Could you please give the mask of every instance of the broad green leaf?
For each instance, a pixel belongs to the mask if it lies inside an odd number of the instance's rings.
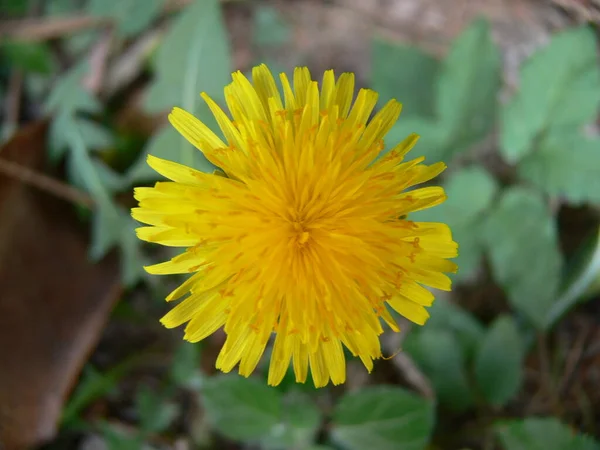
[[[385,386],[365,387],[361,391],[344,395],[334,409],[333,424],[331,431],[331,438],[343,448],[349,450],[363,450],[368,448],[382,450],[421,450],[425,449],[431,435],[434,423],[434,405],[427,400],[419,397],[399,387]]]
[[[207,379],[203,387],[202,394],[205,409],[212,424],[222,435],[234,440],[257,440],[269,436],[278,424],[282,415],[282,400],[280,392],[255,379],[228,375],[218,375]]]
[[[489,173],[482,168],[473,166],[461,170],[452,176],[444,186],[448,199],[439,206],[420,211],[412,215],[410,219],[426,221],[437,221],[447,223],[451,228],[470,225],[473,221],[478,220],[490,205],[498,189],[498,185]]]
[[[440,402],[454,411],[463,411],[472,404],[473,398],[466,372],[466,357],[465,352],[460,343],[453,333],[447,330],[433,328],[427,327],[418,331],[412,339],[408,340],[405,344],[406,351],[411,355],[417,364],[428,377],[435,389],[436,394]]]
[[[513,307],[524,314],[539,329],[546,329],[549,325],[549,312],[556,299],[561,274],[562,258],[558,247],[556,226],[554,220],[543,199],[540,195],[524,188],[512,188],[505,191],[498,205],[486,221],[484,229],[484,239],[490,259],[493,274],[497,282],[504,288]]]
[[[600,450],[600,445],[591,437],[578,433],[554,418],[530,418],[522,420],[516,420],[499,423],[495,426],[496,433],[502,445],[503,450]]]
[[[475,374],[478,387],[489,404],[496,406],[503,406],[519,391],[523,377],[523,364],[524,348],[516,325],[510,316],[500,316],[491,325],[479,347],[475,363]]]
[[[279,449],[283,450],[292,449],[303,449],[309,446],[313,443],[322,419],[322,414],[315,404],[311,397],[305,393],[298,390],[293,390],[284,397],[282,410],[283,416],[278,425],[273,427],[269,436],[261,441],[263,448],[268,449]]]
[[[171,365],[170,374],[172,381],[178,386],[183,386],[191,388],[196,388],[200,387],[203,380],[200,368],[200,345],[196,343],[190,343],[183,340],[178,346]]]
[[[470,313],[452,302],[443,298],[435,299],[435,301],[430,309],[431,316],[427,323],[427,327],[451,331],[464,349],[467,357],[471,356],[479,345],[485,333],[485,329],[481,323]]]
[[[50,49],[45,43],[35,42],[14,41],[6,40],[0,45],[0,53],[5,57],[12,67],[18,68],[28,72],[44,74],[49,74],[55,69],[55,61]]]
[[[113,18],[117,23],[117,30],[125,36],[132,36],[146,29],[157,17],[160,13],[164,4],[165,0],[90,0],[88,4],[88,13],[92,15]]]
[[[372,88],[379,94],[380,101],[384,103],[393,98],[397,99],[403,106],[401,120],[414,115],[431,119],[434,115],[434,103],[435,83],[438,73],[440,64],[437,59],[415,47],[396,44],[379,39],[375,39],[372,44],[371,79]]]
[[[142,252],[140,242],[134,230],[140,225],[132,219],[130,213],[119,207],[120,231],[118,242],[120,250],[120,262],[121,278],[125,287],[132,288],[141,279],[146,275],[143,266],[147,264]]]
[[[452,230],[454,239],[459,245],[458,257],[454,259],[459,268],[458,273],[452,277],[457,280],[463,280],[471,275],[480,264],[482,252],[481,225],[481,219],[490,206],[498,190],[498,186],[495,180],[482,168],[473,166],[461,170],[452,176],[445,186],[448,199],[442,204],[436,207],[424,210],[411,215],[411,220],[417,220],[447,223]]]
[[[493,42],[488,23],[482,19],[474,22],[453,42],[451,49],[442,66],[437,87],[437,117],[442,127],[449,130],[451,137],[445,150],[448,155],[464,150],[488,134],[495,122],[497,110],[497,94],[500,86],[501,62],[499,50]]]
[[[569,203],[577,205],[585,202],[594,203],[600,203],[600,142],[599,138],[587,138],[577,132],[562,132],[558,131],[544,137],[536,151],[525,157],[519,164],[518,169],[521,176],[544,191],[551,196],[564,197]]]
[[[228,36],[225,29],[218,0],[196,0],[182,11],[160,45],[155,61],[156,81],[151,85],[145,106],[152,112],[161,112],[174,106],[179,106],[194,114],[200,101],[199,93],[205,92],[219,100],[223,98],[223,87],[230,82],[231,64],[230,48],[228,42]]]
[[[149,448],[144,443],[142,437],[136,434],[130,434],[122,430],[118,429],[114,426],[104,422],[100,427],[107,449],[108,450],[146,450]]]
[[[141,432],[145,434],[150,433],[159,433],[165,431],[172,423],[178,413],[178,409],[176,405],[167,401],[163,396],[153,391],[148,386],[142,386],[138,391],[135,399],[137,415],[139,415]]]
[[[405,118],[401,115],[399,121],[393,126],[384,139],[385,145],[385,150],[378,156],[381,157],[395,146],[401,142],[412,133],[417,133],[420,137],[415,148],[412,152],[407,155],[408,159],[424,156],[427,163],[432,163],[440,160],[444,155],[445,147],[450,137],[449,129],[444,128],[443,124],[440,124],[430,119],[417,117],[410,117]]]
[[[127,178],[131,183],[154,180],[161,178],[146,162],[148,154],[161,158],[181,163],[199,170],[207,172],[214,170],[214,166],[207,160],[200,151],[192,146],[170,125],[166,125],[151,138],[146,147],[143,153],[133,165],[127,174]]]
[[[276,8],[267,4],[258,4],[255,9],[254,14],[253,41],[256,46],[280,46],[285,44],[290,41],[291,34],[289,26]]]
[[[586,26],[562,32],[554,36],[549,45],[535,53],[525,64],[521,71],[520,90],[503,109],[502,116],[501,149],[505,158],[510,162],[516,162],[533,149],[534,141],[550,129],[561,127],[575,129],[592,120],[596,116],[600,99],[600,73],[596,52],[596,40],[593,31]]]
[[[0,0],[0,10],[8,19],[10,15],[14,17],[24,16],[27,12],[29,8],[29,0]]]

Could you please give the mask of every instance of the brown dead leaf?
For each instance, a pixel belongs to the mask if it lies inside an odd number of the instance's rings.
[[[57,198],[0,173],[0,447],[8,450],[27,448],[53,438],[63,404],[91,350],[95,345],[109,313],[120,292],[117,262],[112,256],[97,264],[88,263],[86,233],[74,215],[72,207]],[[34,170],[40,170],[43,165],[47,126],[45,122],[31,125],[18,132],[0,151],[0,157]]]

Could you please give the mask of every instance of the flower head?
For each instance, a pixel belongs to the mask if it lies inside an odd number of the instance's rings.
[[[442,203],[446,195],[441,187],[408,188],[432,179],[446,168],[442,162],[425,166],[422,157],[403,162],[419,136],[413,134],[377,160],[384,147],[384,137],[400,115],[401,105],[393,99],[368,121],[377,101],[377,93],[361,88],[354,101],[354,75],[345,72],[336,81],[333,71],[325,71],[320,87],[305,67],[294,70],[293,84],[281,73],[283,99],[270,72],[264,64],[252,70],[252,83],[238,71],[224,92],[232,120],[206,94],[202,94],[220,126],[225,142],[194,116],[176,107],[168,117],[175,128],[225,173],[206,174],[182,165],[150,156],[147,162],[170,181],[134,190],[140,207],[132,209],[134,218],[148,225],[137,230],[139,239],[187,249],[172,260],[145,268],[152,274],[193,274],[166,298],[170,302],[184,297],[161,321],[169,329],[186,323],[185,339],[196,343],[223,327],[227,338],[215,365],[226,373],[239,364],[240,375],[250,376],[262,356],[271,336],[275,334],[270,360],[268,383],[278,385],[292,362],[297,382],[304,382],[310,369],[316,387],[344,383],[346,374],[343,345],[371,371],[374,359],[381,357],[379,335],[383,332],[382,321],[395,331],[399,330],[389,308],[416,323],[424,324],[434,297],[425,286],[449,291],[451,282],[444,273],[457,270],[449,259],[458,254],[448,226],[440,223],[421,223],[408,220],[407,214]]]

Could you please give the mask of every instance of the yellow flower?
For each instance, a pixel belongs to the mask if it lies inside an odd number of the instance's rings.
[[[194,274],[166,298],[170,302],[188,295],[161,320],[168,329],[187,323],[184,339],[197,343],[223,327],[227,337],[215,366],[227,373],[239,363],[239,373],[247,377],[254,371],[270,339],[275,334],[267,383],[279,385],[292,360],[297,382],[305,382],[309,368],[316,387],[345,382],[346,373],[343,345],[371,371],[374,359],[381,357],[379,335],[383,333],[382,319],[395,331],[399,331],[389,307],[417,324],[424,324],[434,297],[423,285],[449,291],[451,282],[444,272],[454,272],[457,266],[447,259],[458,255],[448,227],[440,223],[420,223],[405,219],[407,214],[442,203],[446,195],[441,187],[408,188],[432,179],[445,169],[445,164],[422,165],[423,157],[402,162],[419,137],[413,134],[378,160],[384,137],[400,115],[401,105],[393,99],[368,121],[379,97],[375,92],[361,88],[354,102],[354,75],[346,72],[336,80],[333,71],[325,71],[320,87],[306,68],[296,68],[292,85],[284,74],[280,75],[283,99],[268,68],[262,65],[252,70],[252,83],[240,72],[232,74],[233,82],[224,89],[232,121],[207,94],[202,94],[225,136],[225,143],[193,115],[175,107],[168,119],[181,134],[225,173],[207,174],[179,164],[150,156],[147,163],[170,181],[134,190],[140,207],[131,210],[135,219],[151,226],[137,228],[139,239],[164,245],[186,248],[185,252],[169,261],[145,268],[150,274]]]

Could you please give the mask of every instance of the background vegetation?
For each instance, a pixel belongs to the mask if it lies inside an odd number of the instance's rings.
[[[412,131],[423,135],[415,151],[431,161],[444,160],[450,168],[441,180],[450,198],[443,206],[418,214],[420,219],[449,222],[461,247],[453,294],[438,294],[426,327],[404,325],[402,334],[383,337],[387,354],[403,349],[394,359],[378,361],[371,377],[351,361],[347,385],[317,390],[287,377],[279,388],[266,387],[265,366],[251,379],[215,373],[213,365],[223,337],[218,334],[200,345],[183,343],[177,331],[163,330],[157,320],[167,309],[162,298],[179,280],[145,276],[141,265],[170,256],[167,250],[143,246],[135,237],[129,212],[132,187],[156,182],[156,175],[144,162],[148,153],[209,171],[214,168],[165,122],[166,111],[177,104],[210,123],[212,119],[197,93],[204,90],[222,103],[222,89],[234,68],[246,71],[255,63],[266,62],[275,70],[290,71],[293,65],[307,64],[318,73],[328,65],[299,50],[292,59],[289,48],[301,48],[305,32],[290,12],[307,2],[317,22],[321,1],[267,2],[200,0],[1,0],[0,99],[4,106],[0,163],[0,273],[3,295],[0,305],[0,361],[9,361],[0,371],[0,443],[8,450],[30,446],[48,449],[239,449],[347,450],[498,449],[590,450],[600,448],[600,312],[598,300],[600,289],[600,139],[597,132],[600,85],[596,24],[557,8],[563,22],[547,30],[547,38],[517,62],[514,82],[507,74],[506,46],[494,36],[494,17],[473,18],[435,53],[417,38],[410,43],[374,29],[360,45],[368,47],[368,59],[360,59],[359,82],[378,91],[383,102],[394,96],[404,104],[403,115],[385,142],[392,145]],[[323,43],[323,53],[336,48],[334,40]],[[356,2],[339,2],[341,9],[357,8]],[[331,64],[339,72],[349,68],[338,60]],[[51,399],[63,406],[44,409]]]

